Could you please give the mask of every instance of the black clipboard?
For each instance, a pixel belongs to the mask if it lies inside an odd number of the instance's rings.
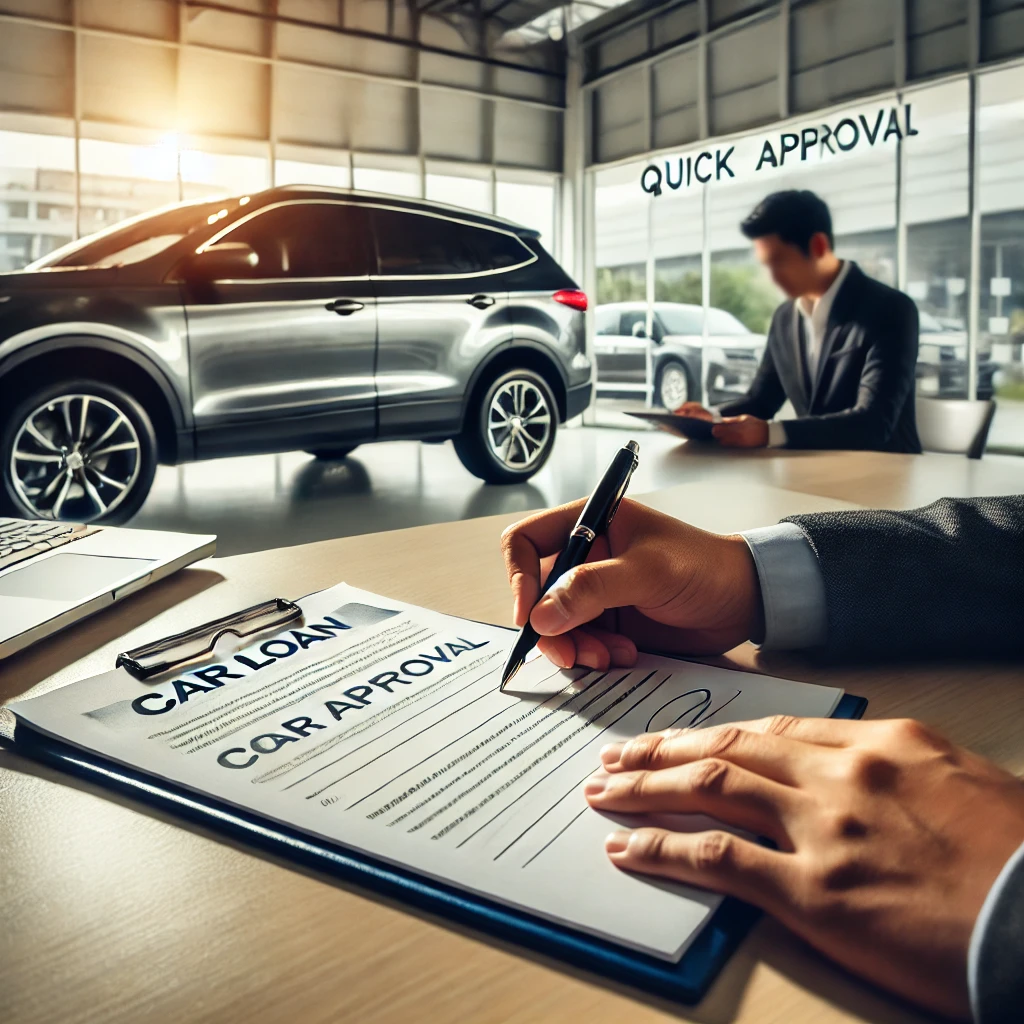
[[[689,440],[705,442],[711,442],[715,440],[712,431],[715,424],[711,421],[696,417],[682,416],[672,413],[650,412],[631,412],[628,415],[646,422],[652,423],[665,431]]]

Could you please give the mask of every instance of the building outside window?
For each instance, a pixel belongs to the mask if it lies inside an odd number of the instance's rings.
[[[981,216],[981,255],[979,297],[978,385],[982,384],[987,362],[993,373],[992,389],[997,402],[997,411],[990,435],[990,445],[1024,451],[1024,260],[1024,189],[1021,184],[1021,168],[1024,164],[1024,71],[1016,67],[979,76],[979,201]]]

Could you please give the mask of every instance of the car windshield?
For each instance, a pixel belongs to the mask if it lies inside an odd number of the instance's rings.
[[[56,268],[108,268],[124,266],[150,258],[164,251],[194,231],[224,219],[240,205],[241,199],[239,197],[178,204],[132,218],[62,247],[26,267],[28,271]]]

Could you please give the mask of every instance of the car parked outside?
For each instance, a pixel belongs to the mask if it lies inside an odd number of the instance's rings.
[[[968,349],[967,334],[960,322],[943,322],[928,312],[919,309],[919,346],[916,372],[918,393],[925,396],[945,398],[966,398],[968,389]],[[983,337],[978,350],[978,399],[989,400],[994,394],[994,376],[999,367],[993,360],[991,341]]]
[[[595,354],[597,363],[597,391],[600,396],[635,397],[645,396],[648,378],[648,349],[650,356],[654,403],[671,410],[690,400],[721,403],[746,392],[760,362],[766,340],[764,335],[753,333],[728,311],[712,307],[707,310],[707,336],[705,340],[703,307],[696,305],[666,302],[654,302],[650,346],[647,337],[647,305],[643,301],[605,304],[596,308]]]
[[[592,370],[585,343],[586,297],[543,247],[536,232],[501,219],[423,201],[308,186],[287,186],[248,196],[175,204],[67,245],[19,272],[0,274],[0,514],[82,521],[124,521],[140,508],[158,465],[252,453],[306,450],[321,458],[342,458],[365,442],[395,439],[452,440],[469,472],[491,483],[523,482],[543,466],[554,444],[557,426],[590,404]]]

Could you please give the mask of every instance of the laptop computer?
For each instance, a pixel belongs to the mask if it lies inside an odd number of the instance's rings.
[[[214,553],[216,537],[88,526],[54,521],[30,521],[0,518],[0,660],[43,638],[102,609],[200,559]]]

